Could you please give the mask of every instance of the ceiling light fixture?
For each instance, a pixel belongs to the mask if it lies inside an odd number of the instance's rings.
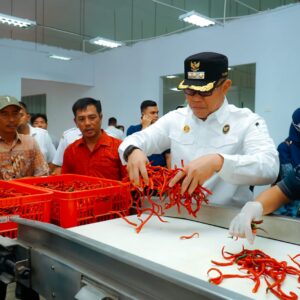
[[[101,46],[112,48],[117,48],[115,47],[123,46],[124,44],[124,43],[112,40],[106,39],[101,37],[97,37],[90,40],[89,41],[90,43],[95,44]]]
[[[178,77],[174,75],[173,75],[167,75],[166,78],[169,79],[173,79]]]
[[[70,61],[72,59],[69,57],[62,56],[56,55],[50,55],[49,58],[60,60],[66,61]]]
[[[10,25],[22,28],[27,28],[32,27],[36,25],[36,23],[37,22],[26,19],[15,17],[13,16],[0,13],[0,22],[4,24]]]
[[[191,11],[189,12],[179,16],[179,20],[184,21],[191,24],[196,25],[200,27],[204,27],[208,26],[213,25],[216,23],[215,21],[196,12],[195,11]]]

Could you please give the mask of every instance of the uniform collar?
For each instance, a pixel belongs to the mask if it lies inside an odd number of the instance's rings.
[[[217,120],[220,124],[223,124],[227,118],[229,113],[229,107],[228,102],[226,96],[224,100],[224,101],[221,107],[207,118],[209,119],[213,119],[213,118]]]
[[[224,100],[224,101],[220,108],[216,111],[208,116],[208,118],[204,121],[203,121],[196,116],[194,114],[191,108],[188,105],[188,117],[190,117],[190,116],[196,120],[199,120],[203,122],[211,122],[214,120],[216,120],[219,124],[223,124],[226,119],[227,119],[229,112],[229,107],[228,102],[226,96]]]

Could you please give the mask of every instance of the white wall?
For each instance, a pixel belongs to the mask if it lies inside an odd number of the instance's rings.
[[[48,131],[55,136],[60,137],[65,130],[75,126],[73,119],[72,106],[76,100],[82,97],[87,94],[91,87],[87,86],[73,84],[42,80],[22,79],[22,96],[34,95],[41,94],[46,94],[46,108],[48,119]]]
[[[47,105],[49,119],[58,120],[57,116],[65,116],[58,121],[53,122],[53,132],[60,132],[62,127],[67,128],[70,124],[68,113],[71,100],[61,100],[69,97],[77,99],[82,96],[91,96],[102,100],[104,116],[104,128],[109,117],[116,116],[120,124],[128,126],[139,121],[139,106],[141,101],[150,98],[158,101],[162,111],[162,92],[160,84],[160,75],[183,73],[183,60],[189,55],[203,51],[212,51],[224,53],[229,57],[230,65],[256,63],[256,111],[267,120],[271,134],[277,144],[285,138],[288,132],[292,112],[300,105],[298,88],[300,83],[300,60],[299,56],[300,50],[299,27],[300,5],[296,4],[289,7],[242,18],[227,23],[223,26],[204,28],[136,44],[130,47],[124,47],[89,56],[80,55],[72,61],[67,63],[49,60],[43,49],[27,49],[21,42],[22,48],[16,46],[4,47],[0,42],[0,55],[1,65],[0,86],[1,94],[7,93],[21,96],[21,78],[64,82],[95,87],[85,90],[80,90],[76,98],[76,89],[67,96],[68,92],[63,90],[66,86],[59,89],[51,88],[51,100]]]
[[[18,41],[6,40],[0,40],[0,63],[1,67],[0,78],[0,95],[6,94],[15,96],[19,99],[23,96],[47,93],[47,113],[49,121],[49,130],[53,135],[61,136],[62,131],[74,126],[71,109],[72,103],[87,92],[94,83],[94,70],[93,57],[76,51],[70,51]],[[72,61],[61,61],[50,59],[49,55],[53,53],[71,57]]]
[[[26,42],[1,39],[0,42],[0,63],[1,67],[0,78],[0,94],[2,95],[6,94],[13,95],[20,99],[21,93],[21,79],[26,78],[42,80],[47,80],[85,85],[90,86],[94,84],[94,70],[93,57],[74,51],[70,51],[59,49],[53,47],[41,46]],[[53,53],[60,55],[71,56],[73,60],[64,62],[51,59],[49,59],[49,55]]]

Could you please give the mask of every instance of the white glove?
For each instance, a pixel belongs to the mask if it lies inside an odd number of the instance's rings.
[[[252,231],[251,224],[252,221],[255,220],[257,221],[262,219],[263,211],[263,207],[261,203],[256,201],[252,201],[246,203],[239,214],[232,220],[229,229],[229,233],[230,235],[243,238],[246,237],[249,243],[253,244],[255,236]]]

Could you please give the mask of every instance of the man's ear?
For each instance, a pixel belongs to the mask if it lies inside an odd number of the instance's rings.
[[[232,84],[232,81],[230,79],[226,79],[222,86],[222,90],[225,95],[226,95]]]

